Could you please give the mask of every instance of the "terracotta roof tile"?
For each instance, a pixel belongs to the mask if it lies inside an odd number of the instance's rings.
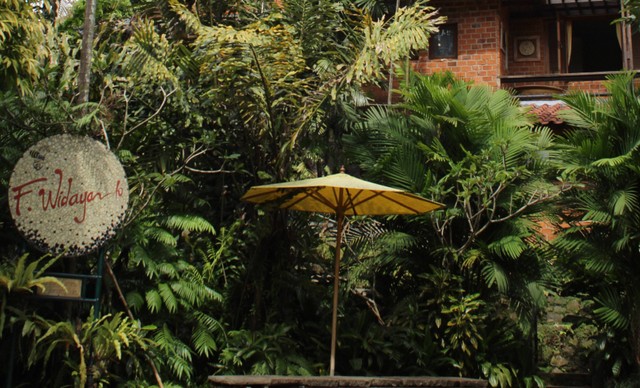
[[[536,104],[530,104],[531,108],[530,113],[535,114],[538,118],[538,123],[545,125],[552,123],[553,124],[563,124],[564,122],[562,118],[558,117],[557,113],[561,110],[569,109],[566,105],[561,103],[553,104],[547,104],[545,103],[540,105]]]

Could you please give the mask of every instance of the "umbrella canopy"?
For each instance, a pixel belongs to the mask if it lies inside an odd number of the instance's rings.
[[[330,375],[334,376],[337,326],[337,313],[339,282],[340,252],[344,217],[348,215],[381,215],[404,214],[419,214],[443,208],[444,205],[401,190],[373,183],[348,175],[342,169],[341,173],[318,178],[257,186],[252,187],[243,195],[242,200],[258,204],[265,203],[277,204],[279,208],[303,211],[336,214],[337,222],[336,253],[335,251],[331,348]]]
[[[251,187],[243,196],[242,200],[255,203],[277,203],[280,208],[302,211],[350,215],[380,215],[403,214],[419,214],[442,208],[443,205],[401,190],[369,182],[344,173],[339,173],[323,177],[290,182],[271,184]]]

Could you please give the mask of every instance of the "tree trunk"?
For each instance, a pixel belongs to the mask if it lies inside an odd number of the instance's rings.
[[[89,102],[90,81],[92,53],[95,25],[95,20],[97,1],[99,0],[86,0],[85,16],[84,19],[82,44],[78,83],[79,93],[78,104],[83,104]]]

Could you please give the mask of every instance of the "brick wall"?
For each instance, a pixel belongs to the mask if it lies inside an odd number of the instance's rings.
[[[431,5],[439,9],[441,15],[447,16],[447,23],[457,23],[458,29],[458,58],[436,59],[429,59],[428,51],[421,52],[418,60],[412,62],[416,70],[423,73],[431,73],[446,70],[450,70],[460,78],[478,83],[499,87],[499,77],[504,61],[500,47],[500,11],[499,0],[432,0]]]
[[[593,81],[579,81],[569,82],[567,86],[567,90],[580,90],[595,94],[603,94],[608,92],[604,86],[603,81],[591,80]]]
[[[551,86],[561,91],[568,91],[577,89],[599,94],[606,93],[602,80],[578,80],[538,81],[531,77],[531,81],[527,81],[527,76],[548,75],[557,72],[557,49],[550,50],[549,41],[555,42],[555,19],[551,16],[534,16],[535,1],[512,2],[505,6],[502,0],[431,0],[430,5],[439,10],[439,14],[447,17],[447,23],[457,24],[457,58],[430,59],[428,50],[423,50],[412,64],[415,71],[427,74],[448,70],[465,80],[498,88],[514,89]],[[538,55],[526,58],[517,54],[516,40],[533,37],[537,42]],[[634,59],[636,68],[640,68],[640,33],[633,33]],[[501,80],[501,76],[525,76],[517,80],[505,78]]]
[[[511,20],[509,35],[508,60],[508,70],[503,75],[522,75],[545,74],[550,74],[548,62],[549,64],[548,36],[544,26],[543,19],[519,19]],[[526,59],[518,58],[516,54],[517,49],[516,44],[517,40],[524,37],[531,37],[537,39],[539,46],[539,55],[532,59]]]
[[[603,94],[607,92],[602,80],[582,80],[580,81],[547,81],[525,82],[516,82],[503,84],[503,87],[511,89],[516,89],[528,87],[541,87],[548,86],[560,89],[563,91],[580,90],[596,94]]]

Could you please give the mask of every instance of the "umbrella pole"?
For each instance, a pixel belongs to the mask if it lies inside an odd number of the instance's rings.
[[[337,225],[336,248],[334,264],[334,276],[333,299],[332,321],[331,344],[330,371],[330,376],[334,376],[335,368],[335,359],[337,339],[337,311],[338,307],[339,285],[340,259],[342,234],[344,215],[344,211],[337,211]]]

